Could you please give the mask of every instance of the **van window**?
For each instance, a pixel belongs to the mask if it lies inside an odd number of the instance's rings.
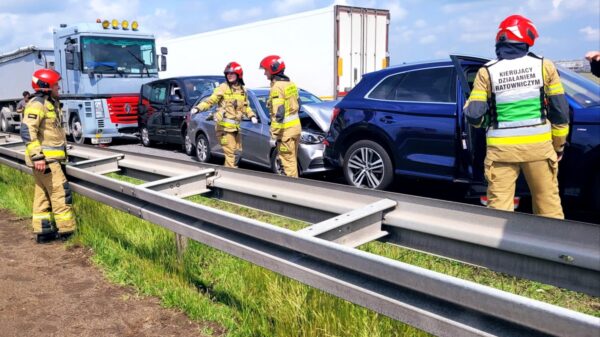
[[[387,77],[381,82],[369,93],[367,97],[373,99],[396,101],[429,102],[456,102],[456,81],[453,67],[445,67],[441,68],[433,68],[411,71],[397,74]]]
[[[167,83],[163,82],[159,83],[157,83],[152,85],[152,91],[149,99],[151,103],[163,103],[166,101],[167,95]]]

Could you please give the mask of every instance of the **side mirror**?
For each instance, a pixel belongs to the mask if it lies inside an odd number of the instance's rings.
[[[168,55],[168,48],[166,47],[161,47],[161,54],[164,55]]]
[[[73,45],[68,45],[66,49],[65,50],[65,58],[66,68],[69,70],[80,70],[80,52],[76,51]]]
[[[167,69],[167,59],[165,55],[160,55],[160,71],[166,71]]]

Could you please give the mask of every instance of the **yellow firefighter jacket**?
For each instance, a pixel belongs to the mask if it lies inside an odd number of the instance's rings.
[[[58,100],[54,100],[49,96],[38,93],[27,103],[23,115],[20,132],[23,140],[26,144],[26,155],[25,157],[27,166],[33,166],[33,161],[44,160],[47,162],[65,161],[67,157],[66,150],[66,136],[63,128],[62,117]]]
[[[234,132],[239,131],[240,123],[244,114],[249,118],[255,117],[255,114],[250,107],[246,91],[244,87],[240,85],[231,85],[223,83],[215,88],[212,95],[205,100],[198,104],[196,108],[200,111],[206,111],[213,105],[218,104],[217,111],[215,117],[217,127],[221,127],[225,132]]]

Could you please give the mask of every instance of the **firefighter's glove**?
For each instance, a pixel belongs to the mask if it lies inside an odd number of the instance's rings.
[[[192,111],[190,111],[192,115],[193,115],[199,112],[199,110],[195,107],[190,110]]]
[[[251,120],[252,124],[257,124],[258,122],[257,118],[256,117],[252,117]]]
[[[271,148],[273,148],[277,146],[277,140],[272,138],[270,138],[270,142],[269,143]]]

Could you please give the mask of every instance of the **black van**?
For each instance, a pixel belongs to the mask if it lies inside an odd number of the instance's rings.
[[[141,141],[144,146],[150,146],[155,142],[171,143],[184,145],[187,134],[185,119],[186,114],[197,99],[210,93],[225,79],[223,75],[217,76],[198,76],[176,77],[158,80],[144,84],[141,89],[141,99],[138,108],[138,124]]]

